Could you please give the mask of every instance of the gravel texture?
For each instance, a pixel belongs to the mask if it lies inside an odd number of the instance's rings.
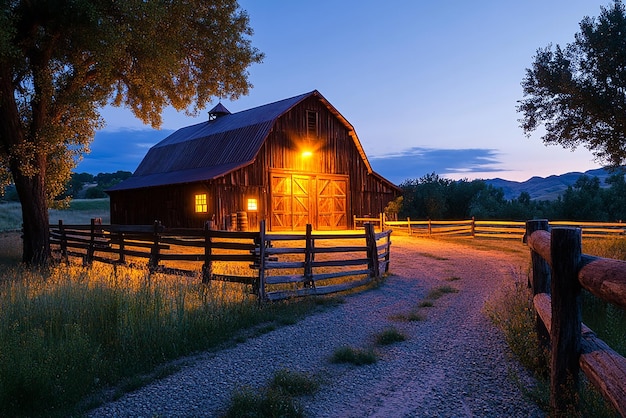
[[[265,385],[277,370],[287,369],[321,376],[322,386],[316,395],[299,398],[307,416],[318,417],[544,417],[544,413],[521,393],[521,389],[511,379],[512,373],[530,386],[534,382],[512,358],[500,331],[491,323],[484,311],[485,302],[500,289],[524,278],[529,261],[518,254],[475,249],[459,244],[402,236],[393,236],[390,276],[380,288],[345,297],[345,303],[308,317],[294,325],[282,327],[224,350],[197,356],[179,371],[90,412],[89,417],[217,417],[223,414],[233,392],[242,387],[259,388]],[[345,345],[356,348],[375,348],[380,359],[374,364],[363,366],[332,364],[329,359],[337,348]],[[426,316],[424,321],[399,321],[396,316],[408,313],[427,297],[429,289],[448,285],[460,290],[435,300],[433,307],[419,309]],[[405,341],[386,346],[376,346],[375,334],[393,326],[408,337]]]

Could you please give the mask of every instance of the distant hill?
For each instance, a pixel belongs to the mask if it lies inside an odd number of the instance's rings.
[[[554,175],[546,177],[533,177],[523,182],[510,181],[499,178],[484,180],[487,184],[490,184],[497,188],[502,188],[506,199],[510,200],[519,197],[520,193],[525,191],[529,193],[532,199],[537,200],[554,200],[560,195],[564,193],[568,186],[572,185],[576,182],[578,178],[584,174],[590,177],[598,177],[602,187],[605,187],[605,179],[613,174],[604,169],[600,168],[583,172],[572,172],[560,175]]]

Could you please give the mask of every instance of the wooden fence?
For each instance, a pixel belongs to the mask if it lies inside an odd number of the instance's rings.
[[[484,221],[474,219],[464,220],[413,220],[409,219],[394,221],[386,219],[383,213],[378,218],[354,217],[354,224],[357,228],[365,222],[375,223],[379,229],[391,228],[395,231],[404,232],[410,235],[425,236],[450,236],[480,238],[506,238],[521,239],[525,236],[526,221]],[[603,222],[561,221],[552,221],[551,226],[574,227],[580,228],[584,237],[626,236],[626,223],[618,222],[613,223]]]
[[[118,265],[147,263],[150,273],[159,272],[194,276],[201,272],[202,281],[220,280],[249,284],[261,300],[277,300],[289,297],[326,294],[346,290],[364,285],[378,278],[389,269],[390,241],[391,230],[375,233],[373,224],[366,224],[363,233],[314,233],[308,224],[305,234],[266,234],[264,220],[258,232],[238,232],[212,230],[208,222],[204,229],[182,228],[165,228],[158,221],[151,225],[102,225],[99,220],[93,218],[90,225],[67,225],[62,222],[50,226],[51,245],[54,257],[66,262],[71,257],[80,257],[86,266],[96,261]],[[242,268],[236,269],[240,274],[216,272],[216,262],[218,266],[239,264]]]
[[[539,344],[551,350],[550,369],[550,406],[554,416],[565,416],[569,405],[576,405],[579,370],[583,371],[587,377],[622,416],[626,416],[626,359],[614,351],[581,322],[581,288],[585,289],[597,297],[626,309],[626,262],[584,255],[581,248],[582,236],[580,228],[558,227],[549,228],[548,220],[528,221],[526,228],[527,240],[530,249],[533,269],[532,282],[535,307],[538,315],[536,324],[539,337]]]

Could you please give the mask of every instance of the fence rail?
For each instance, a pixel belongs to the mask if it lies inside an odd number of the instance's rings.
[[[477,220],[473,219],[463,220],[412,220],[408,218],[404,220],[387,220],[382,213],[378,218],[355,218],[355,227],[361,222],[370,221],[377,224],[379,228],[390,228],[396,231],[402,231],[410,235],[425,236],[451,236],[481,238],[504,238],[521,239],[525,236],[526,228],[526,221],[518,221]],[[551,226],[573,227],[580,228],[584,237],[626,236],[626,223],[614,222],[551,221]]]
[[[553,227],[549,233],[548,220],[527,222],[527,234],[533,268],[532,283],[535,307],[538,315],[536,325],[540,343],[543,347],[551,349],[550,406],[555,416],[565,416],[568,406],[576,403],[579,370],[583,371],[588,378],[622,416],[626,416],[626,359],[613,350],[581,322],[580,292],[582,287],[597,297],[626,309],[626,262],[617,260],[594,257],[582,254],[582,232],[580,228],[562,227]]]
[[[218,280],[250,284],[261,300],[277,300],[289,297],[326,294],[346,290],[367,284],[389,270],[390,241],[391,230],[375,233],[373,224],[366,224],[363,233],[314,233],[309,224],[305,234],[267,234],[263,220],[259,232],[237,232],[212,230],[207,223],[204,229],[186,229],[164,228],[158,221],[151,225],[102,225],[98,219],[93,219],[90,225],[67,225],[62,222],[50,226],[50,240],[54,256],[60,260],[68,261],[69,257],[80,257],[86,266],[96,261],[118,265],[147,261],[150,273],[160,272],[194,276],[201,272],[203,282]],[[247,274],[216,273],[214,268],[216,262],[232,264],[241,262]]]

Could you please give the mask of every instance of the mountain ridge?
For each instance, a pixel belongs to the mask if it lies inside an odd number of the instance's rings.
[[[528,192],[532,200],[554,200],[565,192],[569,186],[573,186],[580,176],[585,175],[592,177],[598,177],[600,181],[601,187],[607,187],[604,181],[614,173],[602,168],[589,170],[584,172],[570,172],[559,175],[551,175],[547,177],[534,176],[527,180],[522,182],[507,180],[499,178],[489,179],[482,180],[486,183],[498,188],[503,189],[505,198],[509,200],[517,198],[523,192]]]

